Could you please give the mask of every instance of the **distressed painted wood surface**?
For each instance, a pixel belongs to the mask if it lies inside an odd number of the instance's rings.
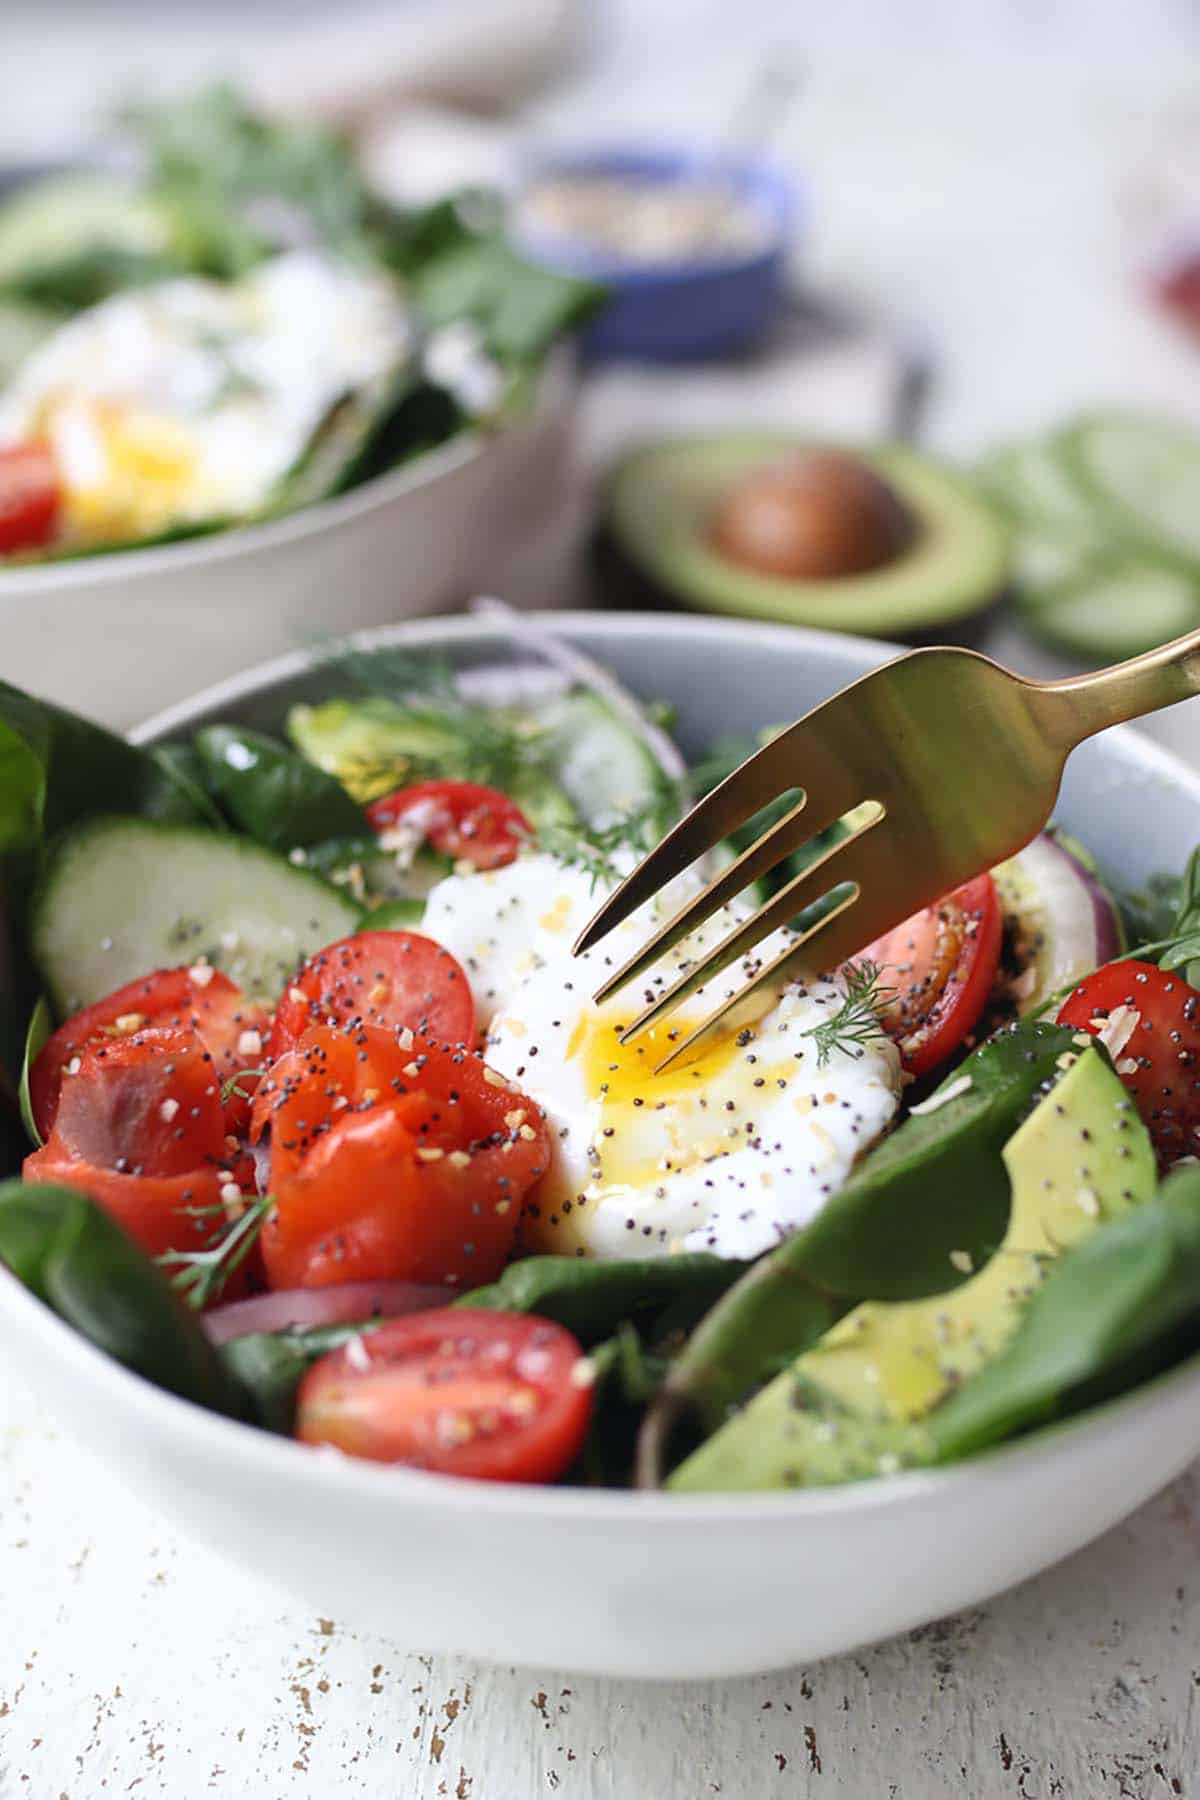
[[[110,1795],[205,1797],[369,1796],[371,1800],[707,1800],[801,1800],[1162,1800],[1200,1792],[1200,1478],[1196,1470],[1091,1549],[992,1604],[862,1652],[806,1669],[730,1683],[654,1685],[541,1674],[427,1657],[398,1642],[356,1635],[340,1622],[297,1614],[276,1594],[180,1539],[43,1419],[29,1396],[14,1386],[0,1402],[0,1800],[99,1800]]]

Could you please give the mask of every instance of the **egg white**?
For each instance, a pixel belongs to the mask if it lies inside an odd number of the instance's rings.
[[[527,1210],[524,1233],[529,1249],[610,1257],[704,1249],[729,1257],[755,1257],[813,1217],[895,1115],[900,1091],[900,1059],[884,1037],[820,1054],[811,1032],[841,1006],[845,989],[840,977],[789,984],[701,1048],[698,1056],[657,1076],[653,1069],[673,1043],[789,940],[782,932],[626,1047],[619,1044],[620,1031],[691,959],[723,937],[745,910],[729,908],[622,994],[598,1008],[590,997],[609,969],[624,961],[693,884],[687,879],[578,959],[570,946],[606,891],[585,872],[537,852],[495,872],[451,876],[431,890],[423,929],[460,959],[473,982],[489,1063],[545,1108],[553,1131],[552,1164]]]
[[[398,289],[384,276],[359,270],[319,250],[304,250],[275,258],[235,284],[188,277],[113,296],[74,317],[27,358],[0,399],[0,446],[31,438],[50,444],[63,488],[64,538],[81,546],[147,536],[181,525],[249,514],[261,507],[303,452],[332,406],[348,394],[378,389],[411,353],[411,329]]]

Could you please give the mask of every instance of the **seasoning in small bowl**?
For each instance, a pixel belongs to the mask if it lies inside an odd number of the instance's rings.
[[[608,286],[611,298],[585,337],[592,354],[657,359],[726,354],[747,347],[767,329],[782,299],[795,200],[789,182],[766,164],[677,151],[601,151],[541,161],[530,172],[514,204],[513,232],[526,255],[545,264],[598,280]]]

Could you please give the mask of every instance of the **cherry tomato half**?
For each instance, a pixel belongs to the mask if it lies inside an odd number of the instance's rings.
[[[467,781],[435,780],[400,788],[372,803],[366,811],[373,830],[379,835],[396,830],[411,830],[442,854],[471,863],[476,869],[494,869],[513,861],[522,845],[532,840],[532,826],[516,803],[498,789]]]
[[[977,1023],[994,982],[1001,948],[1002,912],[992,875],[984,873],[899,926],[862,952],[859,960],[874,963],[881,968],[881,989],[890,991],[880,1022],[896,1041],[905,1067],[914,1075],[924,1074],[945,1060]]]
[[[1163,1167],[1200,1150],[1200,992],[1185,981],[1182,975],[1136,959],[1124,959],[1102,966],[1077,986],[1059,1012],[1058,1023],[1083,1029],[1095,1035],[1118,1008],[1129,1009],[1123,1018],[1131,1030],[1114,1059],[1116,1069],[1136,1102]]]
[[[358,1023],[395,1031],[406,1029],[445,1044],[469,1044],[474,1040],[474,1002],[467,976],[453,955],[425,936],[407,931],[363,931],[331,944],[311,958],[280,999],[267,1047],[269,1061],[285,1053],[313,1025],[345,1026]]]
[[[416,1042],[403,1049],[392,1034],[364,1026],[349,1032],[315,1026],[272,1068],[256,1093],[251,1131],[255,1139],[271,1126],[270,1189],[277,1202],[262,1231],[261,1243],[269,1284],[278,1288],[313,1287],[357,1281],[399,1280],[467,1287],[496,1279],[511,1251],[524,1197],[548,1166],[550,1137],[539,1107],[491,1074],[474,1053]]]
[[[53,538],[57,524],[60,502],[60,486],[52,455],[45,445],[29,441],[0,450],[0,555],[43,546]]]
[[[116,1042],[149,1028],[196,1031],[212,1057],[216,1081],[222,1086],[234,1073],[263,1063],[263,1039],[270,1026],[266,1011],[248,1001],[240,989],[219,971],[198,966],[159,971],[127,984],[66,1020],[50,1037],[30,1071],[30,1101],[39,1133],[45,1140],[53,1130],[65,1066],[93,1039]],[[230,1095],[226,1103],[226,1130],[235,1131],[245,1126],[249,1116],[249,1099]],[[254,1085],[252,1076],[241,1084],[248,1095]]]
[[[64,1069],[53,1130],[45,1146],[25,1159],[25,1179],[60,1181],[84,1190],[152,1255],[204,1246],[219,1226],[223,1192],[238,1177],[225,1152],[225,1126],[211,1057],[195,1032],[149,1030],[116,1040],[91,1039]]]
[[[480,1310],[442,1309],[389,1322],[322,1358],[307,1373],[299,1390],[296,1435],[309,1444],[332,1445],[354,1456],[486,1481],[552,1482],[566,1470],[579,1452],[593,1411],[590,1371],[577,1340],[561,1325],[533,1316]]]

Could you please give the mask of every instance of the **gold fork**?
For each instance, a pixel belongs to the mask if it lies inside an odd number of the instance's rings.
[[[674,1046],[659,1068],[686,1054],[753,990],[803,974],[835,969],[915,913],[1018,851],[1042,829],[1051,814],[1068,753],[1092,734],[1200,693],[1200,630],[1136,658],[1089,675],[1053,682],[1026,681],[977,653],[951,647],[912,651],[854,682],[772,739],[694,807],[601,905],[574,945],[576,955],[591,947],[686,868],[782,793],[801,788],[797,804],[680,908],[595,993],[598,1004],[636,978],[725,904],[839,820],[842,841],[815,847],[809,864],[700,960],[695,961],[630,1024],[621,1041],[634,1037],[818,900],[824,913]]]

